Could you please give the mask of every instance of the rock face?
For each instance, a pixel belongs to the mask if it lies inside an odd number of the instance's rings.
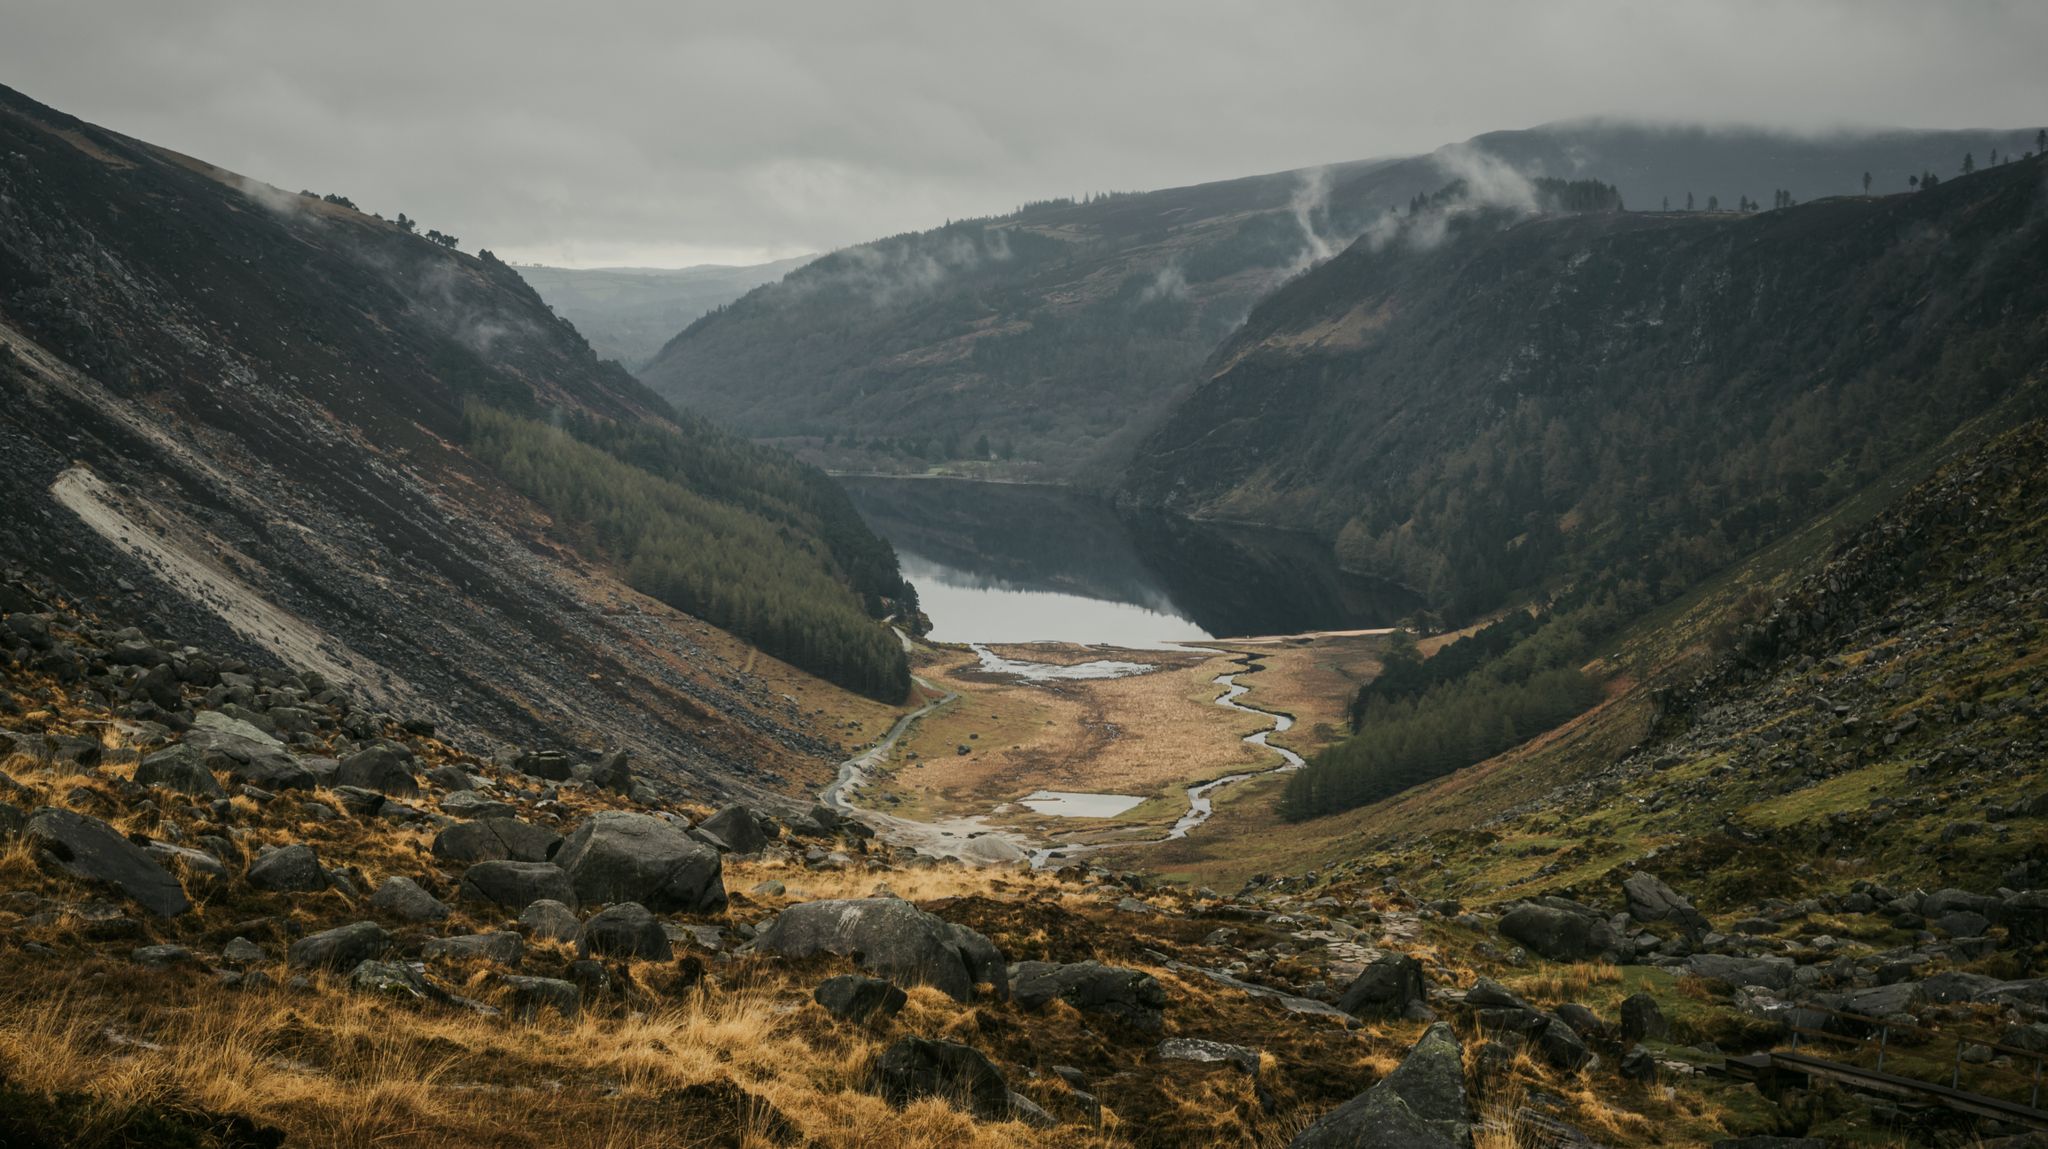
[[[135,770],[134,781],[140,785],[165,787],[184,794],[210,799],[226,796],[224,790],[197,750],[182,743],[153,753],[142,759]]]
[[[1010,1092],[1000,1071],[979,1051],[958,1043],[907,1037],[890,1046],[876,1063],[874,1090],[893,1106],[901,1107],[924,1097],[941,1097],[984,1120],[999,1121],[1010,1116]]]
[[[828,979],[814,990],[814,1000],[834,1016],[842,1020],[860,1022],[876,1017],[889,1017],[900,1011],[907,1002],[907,994],[900,988],[886,980],[856,975],[844,975]]]
[[[563,838],[551,831],[510,817],[483,817],[446,827],[436,835],[432,848],[434,856],[452,861],[475,862],[505,860],[528,862],[548,861],[559,848]]]
[[[700,828],[714,834],[729,845],[736,854],[754,854],[767,846],[771,839],[771,830],[763,826],[763,818],[744,806],[730,804],[700,824]]]
[[[393,939],[383,928],[372,922],[360,921],[304,937],[292,943],[288,950],[287,959],[291,966],[315,967],[338,971],[350,970],[363,962],[378,958],[390,948]]]
[[[401,876],[393,876],[385,879],[372,896],[371,905],[376,909],[408,921],[421,922],[445,919],[452,912],[451,908],[409,878]]]
[[[673,954],[666,932],[651,912],[639,904],[628,902],[609,906],[583,923],[577,941],[579,954],[584,957],[597,956],[628,957],[667,962]]]
[[[1015,967],[1011,982],[1012,999],[1021,1007],[1033,1011],[1058,998],[1082,1012],[1104,1014],[1153,1033],[1163,1028],[1163,1010],[1168,1000],[1164,989],[1155,977],[1138,970],[1103,965],[1095,960],[1065,965],[1041,962],[1022,962]]]
[[[277,849],[251,862],[247,875],[250,884],[260,889],[278,892],[307,892],[325,889],[331,882],[312,847],[301,844]]]
[[[706,912],[724,908],[727,899],[722,878],[722,863],[716,850],[690,838],[685,831],[653,815],[604,810],[583,823],[563,844],[554,859],[568,874],[578,897],[583,903],[636,902],[655,912]]]
[[[1688,900],[1655,876],[1635,871],[1622,883],[1631,919],[1646,923],[1666,923],[1679,929],[1690,939],[1696,940],[1708,931],[1710,923]]]
[[[797,959],[824,953],[853,957],[865,968],[902,986],[930,985],[960,1002],[972,1001],[980,961],[962,950],[994,949],[986,938],[947,923],[898,898],[882,897],[800,903],[785,910],[754,941],[759,949]],[[962,935],[971,935],[973,943],[963,944]]]
[[[61,809],[46,806],[29,815],[21,834],[34,851],[39,862],[78,879],[113,888],[158,917],[174,917],[192,908],[181,885],[163,866],[104,821]]]
[[[1336,1007],[1354,1016],[1388,1018],[1405,1016],[1412,1008],[1426,1003],[1426,987],[1421,962],[1406,954],[1386,954],[1370,962],[1338,1000]]]
[[[1613,950],[1618,941],[1608,923],[1599,916],[1553,905],[1527,903],[1515,907],[1502,917],[1498,925],[1501,934],[1525,946],[1531,951],[1551,960],[1572,961],[1595,959]]]
[[[1470,1143],[1471,1114],[1466,1096],[1462,1049],[1449,1025],[1437,1022],[1427,1030],[1393,1073],[1354,1099],[1316,1121],[1290,1142],[1290,1149],[1460,1149]]]
[[[466,899],[491,902],[511,911],[523,911],[537,901],[545,899],[573,906],[577,901],[575,888],[563,868],[549,862],[487,861],[470,866],[463,876],[460,886],[461,896]]]

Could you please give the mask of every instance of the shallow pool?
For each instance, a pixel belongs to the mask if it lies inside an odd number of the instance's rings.
[[[1020,800],[1021,804],[1041,813],[1068,817],[1099,818],[1114,817],[1142,803],[1143,797],[1107,794],[1061,792],[1041,790]]]

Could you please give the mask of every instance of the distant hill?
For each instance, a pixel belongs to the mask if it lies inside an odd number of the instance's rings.
[[[1407,217],[1380,242],[1363,241],[1278,291],[1211,360],[1199,385],[1137,453],[1124,488],[1130,502],[1191,515],[1311,529],[1330,539],[1348,568],[1406,584],[1460,617],[1571,579],[1635,583],[1660,600],[1860,489],[1891,466],[2038,381],[2048,362],[2048,160],[2033,158],[1953,179],[1921,193],[1831,199],[1763,213],[1603,213],[1530,217],[1495,212]]]
[[[1137,442],[1193,384],[1202,362],[1257,304],[1289,278],[1343,248],[1375,221],[1456,179],[1512,167],[1522,174],[1607,181],[1634,210],[1683,205],[1688,191],[1702,209],[1711,195],[1731,209],[1743,198],[1770,205],[1781,188],[1798,200],[1859,192],[1866,169],[1877,191],[1905,190],[1907,174],[1929,169],[1950,177],[1968,152],[1979,162],[2033,148],[2033,132],[1890,132],[1805,138],[1765,132],[1578,122],[1484,135],[1426,156],[1364,161],[1144,193],[1038,203],[1002,217],[963,221],[835,252],[691,325],[639,373],[659,393],[756,437],[779,440],[829,465],[850,470],[912,470],[969,458],[999,472],[1063,482],[1106,483]]]
[[[707,312],[731,302],[757,286],[773,282],[816,257],[808,255],[762,264],[741,266],[701,265],[682,268],[611,268],[573,269],[517,264],[515,269],[557,314],[573,322],[601,357],[615,360],[633,370],[647,363],[675,333]]]

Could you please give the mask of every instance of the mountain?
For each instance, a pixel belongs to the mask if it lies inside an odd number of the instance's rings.
[[[416,718],[474,747],[499,737],[538,745],[631,750],[656,778],[708,792],[762,789],[825,771],[839,749],[797,699],[842,696],[819,678],[895,702],[908,686],[902,651],[871,614],[906,592],[890,552],[821,473],[671,409],[549,311],[519,274],[486,252],[472,258],[330,199],[286,192],[69,117],[0,89],[0,487],[10,514],[0,532],[0,561],[103,616],[317,675],[372,712]]]
[[[1843,500],[1971,418],[2004,404],[2015,414],[2039,403],[2035,383],[2048,361],[2048,161],[2033,157],[1909,194],[1838,197],[1760,213],[1509,213],[1469,200],[1408,216],[1277,291],[1206,364],[1201,382],[1139,450],[1123,488],[1129,502],[1195,516],[1311,529],[1330,541],[1347,568],[1404,584],[1460,619],[1524,596],[1571,586],[1637,590],[1659,602]]]
[[[1860,192],[1866,170],[1876,191],[1904,190],[1908,173],[1953,173],[1968,152],[1983,160],[2032,148],[2032,132],[1889,132],[1802,138],[1742,129],[1668,128],[1581,121],[1484,135],[1426,156],[1356,162],[1152,192],[1033,203],[1007,216],[961,221],[836,252],[690,325],[640,372],[656,392],[754,437],[783,441],[831,467],[849,470],[995,472],[1056,482],[1107,483],[1141,438],[1190,388],[1203,362],[1265,296],[1384,217],[1458,178],[1490,178],[1509,166],[1522,175],[1613,183],[1631,208],[1683,207],[1684,197],[1771,200],[1781,188],[1799,200]]]
[[[650,360],[675,333],[708,312],[733,301],[758,286],[776,281],[815,258],[808,255],[761,264],[739,266],[701,265],[682,268],[610,268],[574,269],[518,264],[515,270],[557,314],[573,323],[600,356],[636,369]]]

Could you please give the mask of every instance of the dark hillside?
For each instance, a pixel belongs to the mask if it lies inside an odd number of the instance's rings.
[[[1131,501],[1194,515],[1308,528],[1331,540],[1347,567],[1407,584],[1460,617],[1538,588],[1590,577],[1664,598],[1815,515],[2037,378],[2048,355],[2048,171],[2040,158],[1962,177],[1920,194],[1829,200],[1761,214],[1596,214],[1509,223],[1490,213],[1440,221],[1441,243],[1417,244],[1430,221],[1406,221],[1403,235],[1379,246],[1362,242],[1277,293],[1211,361],[1205,380],[1140,451],[1126,484]]]
[[[810,618],[819,648],[785,651],[791,661],[873,693],[901,692],[903,659],[864,608],[903,591],[891,552],[862,526],[842,493],[810,468],[672,410],[615,364],[605,363],[504,263],[448,249],[343,205],[270,187],[86,124],[0,88],[0,479],[9,511],[0,556],[110,616],[148,617],[170,631],[235,639],[254,652],[352,684],[376,704],[466,730],[558,735],[626,746],[711,788],[764,783],[781,763],[808,768],[837,749],[801,722],[783,695],[725,665],[743,646],[626,588],[626,556],[551,502],[548,488],[511,484],[473,451],[471,411],[577,427],[619,474],[681,489],[755,543],[753,558],[791,580],[713,577],[720,592],[689,604],[698,617],[746,636],[767,597]],[[671,546],[704,550],[703,518],[663,522]],[[591,496],[618,505],[617,486]]]

